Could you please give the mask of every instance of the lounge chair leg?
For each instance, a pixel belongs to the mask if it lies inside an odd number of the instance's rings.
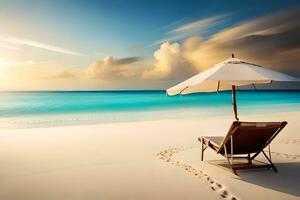
[[[230,161],[228,157],[226,147],[224,149],[226,159],[230,167],[234,174],[238,176],[237,172],[236,171],[233,167],[232,163],[230,163]]]
[[[231,164],[233,164],[233,154],[234,156],[233,149],[233,136],[231,136]]]
[[[247,157],[248,159],[248,163],[251,164],[252,164],[251,154],[249,153]]]
[[[204,141],[202,137],[201,139],[201,161],[203,161],[204,157]]]
[[[269,143],[268,147],[269,155],[270,160],[272,160],[271,152],[270,145]]]
[[[275,172],[278,172],[277,168],[275,166],[270,159],[269,157],[268,159],[268,157],[264,151],[262,151],[263,154],[269,162],[272,168]]]

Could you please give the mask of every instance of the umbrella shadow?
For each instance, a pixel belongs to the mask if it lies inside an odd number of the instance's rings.
[[[257,185],[270,189],[278,191],[300,197],[299,183],[300,177],[300,162],[294,162],[290,163],[279,163],[275,164],[278,171],[276,174],[273,170],[260,170],[251,172],[247,171],[242,171],[238,172],[239,178],[237,177],[240,181],[243,181]]]

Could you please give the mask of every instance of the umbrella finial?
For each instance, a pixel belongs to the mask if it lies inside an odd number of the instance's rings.
[[[235,57],[233,53],[232,54],[232,58],[234,58]]]

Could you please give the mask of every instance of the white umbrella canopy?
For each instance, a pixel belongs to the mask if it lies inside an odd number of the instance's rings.
[[[264,68],[258,65],[246,62],[242,60],[236,58],[232,55],[233,58],[227,59],[226,61],[222,62],[207,70],[202,72],[171,88],[167,89],[167,94],[171,96],[179,94],[184,95],[192,93],[205,92],[212,92],[219,91],[228,90],[232,89],[233,95],[233,106],[236,120],[238,120],[237,113],[235,92],[236,86],[243,86],[250,85],[261,84],[266,84],[270,83],[274,81],[283,82],[291,82],[300,81],[300,79],[283,73]]]
[[[236,58],[232,58],[218,64],[213,67],[194,76],[179,84],[172,87],[167,90],[167,94],[171,96],[179,94],[183,95],[192,93],[203,92],[212,92],[226,90],[230,90],[232,87],[232,85],[237,86],[241,86],[257,84],[265,84],[270,83],[273,81],[287,82],[300,81],[300,79],[283,73],[264,68],[258,65],[252,64],[241,60]]]

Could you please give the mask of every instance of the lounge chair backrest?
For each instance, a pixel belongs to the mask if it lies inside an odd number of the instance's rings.
[[[243,122],[235,121],[231,126],[226,136],[220,146],[217,152],[218,153],[224,154],[224,147],[230,155],[231,153],[231,135],[233,140],[233,154],[237,155],[238,154],[245,154],[254,153],[265,148],[275,137],[284,127],[288,122]]]

